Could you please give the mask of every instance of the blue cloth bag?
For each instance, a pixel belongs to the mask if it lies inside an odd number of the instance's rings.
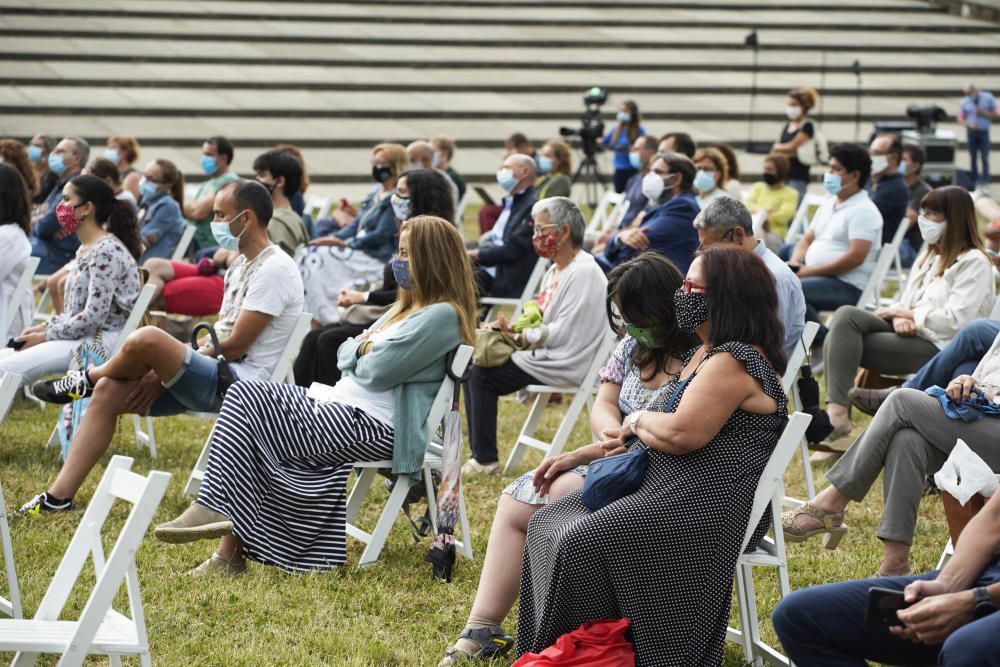
[[[1000,417],[1000,405],[989,401],[981,390],[972,390],[969,398],[957,403],[953,401],[941,387],[935,385],[925,390],[927,394],[937,398],[941,404],[946,415],[949,419],[970,422],[978,421],[984,417]]]

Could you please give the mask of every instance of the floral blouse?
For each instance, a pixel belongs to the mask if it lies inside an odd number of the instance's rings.
[[[88,249],[80,248],[70,268],[66,284],[63,313],[51,317],[46,330],[46,340],[79,340],[103,331],[117,331],[124,327],[141,288],[138,267],[130,253],[115,236],[108,234]]]
[[[669,379],[660,387],[653,389],[648,388],[642,380],[641,371],[632,361],[632,356],[636,342],[632,337],[626,335],[616,347],[608,361],[599,373],[601,383],[608,382],[620,385],[620,389],[618,403],[621,413],[626,416],[649,405],[652,399],[657,396],[660,391],[669,384]]]

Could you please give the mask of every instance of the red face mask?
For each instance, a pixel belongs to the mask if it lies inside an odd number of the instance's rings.
[[[532,237],[532,244],[535,251],[541,258],[548,259],[552,259],[558,251],[560,234],[558,230],[554,230],[543,234]]]
[[[74,234],[82,224],[82,220],[76,220],[73,216],[76,207],[66,202],[60,202],[57,206],[55,211],[58,223],[63,230],[68,234]]]

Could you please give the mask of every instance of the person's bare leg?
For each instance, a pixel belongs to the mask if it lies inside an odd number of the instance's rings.
[[[153,285],[155,289],[153,299],[154,304],[161,305],[161,298],[164,284],[175,278],[175,273],[171,261],[166,259],[157,258],[148,260],[144,263],[142,268],[148,272],[147,285]]]
[[[136,381],[120,381],[105,379],[96,385],[86,413],[73,437],[66,459],[55,481],[49,490],[49,494],[57,498],[68,499],[74,496],[90,472],[106,451],[113,438],[118,415],[123,414],[126,398],[136,385]]]
[[[130,334],[118,352],[105,363],[88,371],[89,380],[96,385],[101,379],[132,380],[140,379],[151,370],[155,370],[161,381],[166,382],[175,376],[184,363],[188,348],[167,333],[149,325]]]
[[[910,570],[909,560],[908,559],[911,545],[896,541],[890,540],[883,540],[883,554],[881,563],[878,571],[881,576],[900,576],[909,574]]]
[[[846,508],[851,499],[831,484],[808,502],[824,512],[829,513],[836,513],[843,512]],[[801,513],[796,516],[795,523],[804,530],[813,530],[823,527],[823,523],[814,517]]]
[[[834,403],[827,403],[827,411],[831,424],[835,427],[845,423],[849,423],[850,419],[848,406],[845,406]]]
[[[230,563],[237,564],[244,561],[244,544],[240,539],[232,535],[226,535],[220,539],[220,543],[216,553]]]

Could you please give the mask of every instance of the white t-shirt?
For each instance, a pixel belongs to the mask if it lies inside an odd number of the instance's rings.
[[[303,286],[299,272],[293,259],[272,244],[250,263],[241,255],[228,270],[225,277],[223,305],[220,310],[220,320],[216,328],[221,339],[231,333],[230,319],[234,324],[237,314],[244,310],[268,314],[273,318],[251,345],[245,357],[232,365],[240,380],[270,381],[272,373],[303,310]],[[236,307],[241,291],[244,295],[238,312],[229,313]]]
[[[883,220],[881,214],[863,189],[843,202],[831,195],[819,207],[810,225],[815,237],[805,254],[805,265],[814,267],[824,265],[834,261],[849,251],[850,240],[870,241],[872,245],[864,262],[853,270],[835,277],[860,289],[864,289],[877,260],[881,245]]]
[[[25,264],[31,252],[31,246],[26,235],[18,224],[0,224],[0,320],[2,320],[14,291],[23,273]],[[8,338],[18,334],[23,330],[24,326],[19,311],[14,314],[13,322],[0,322],[0,326],[6,326],[7,331],[0,331],[1,345],[6,345]]]

